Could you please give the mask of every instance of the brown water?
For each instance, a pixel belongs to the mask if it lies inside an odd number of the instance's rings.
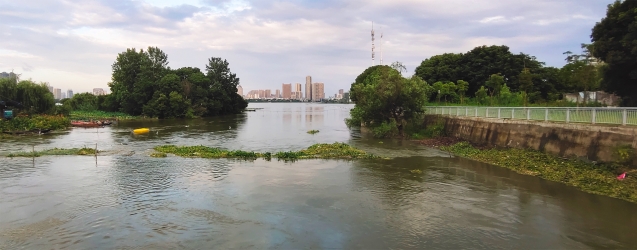
[[[209,119],[120,123],[116,126],[99,129],[76,129],[51,135],[0,140],[0,153],[57,147],[97,147],[108,152],[98,156],[51,156],[36,158],[0,158],[0,249],[213,249],[305,249],[310,248],[387,249],[623,249],[637,248],[637,205],[620,200],[584,193],[564,185],[514,173],[506,169],[459,158],[451,158],[448,154],[407,142],[361,138],[357,132],[348,130],[343,121],[352,105],[296,104],[250,104],[265,109],[236,116]],[[216,146],[231,149],[266,151],[298,150],[319,142],[331,143],[346,142],[377,154],[396,157],[391,160],[307,160],[295,162],[192,159],[175,157],[151,158],[152,146],[165,144]],[[130,134],[131,129],[150,126],[151,134],[138,136]],[[321,132],[312,136],[305,132],[316,128]],[[411,173],[415,169],[422,170],[421,174]]]

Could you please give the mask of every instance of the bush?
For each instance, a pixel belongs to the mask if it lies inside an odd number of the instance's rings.
[[[385,138],[390,137],[397,136],[399,132],[398,129],[396,122],[392,120],[392,121],[388,122],[384,122],[378,125],[371,128],[374,137],[379,138]]]

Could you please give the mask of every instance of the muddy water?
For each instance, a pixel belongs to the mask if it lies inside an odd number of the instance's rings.
[[[291,104],[250,104],[264,109],[235,116],[181,121],[123,122],[115,126],[99,129],[75,129],[50,135],[0,140],[0,154],[23,150],[90,146],[107,151],[100,156],[49,156],[32,159],[16,158],[0,158],[0,249],[64,249],[211,249],[239,248],[244,249],[369,248],[522,249],[611,249],[637,247],[637,217],[633,215],[637,205],[615,199],[584,193],[563,185],[528,176],[523,176],[502,168],[458,158],[406,142],[361,138],[358,132],[348,130],[343,124],[351,105]],[[361,160],[357,161],[311,160],[297,162],[190,159],[175,157],[149,158],[153,146],[166,144],[215,146],[224,148],[263,151],[299,150],[315,143],[346,142],[374,153],[395,157],[391,160]],[[152,133],[140,136],[131,135],[131,129],[148,126]],[[313,128],[321,131],[311,136],[305,132]],[[412,173],[416,168],[423,173]]]

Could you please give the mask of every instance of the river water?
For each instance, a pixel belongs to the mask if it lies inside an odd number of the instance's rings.
[[[122,122],[115,126],[97,129],[78,128],[43,136],[0,139],[0,154],[58,147],[95,147],[107,151],[98,156],[49,156],[37,158],[0,158],[0,249],[229,249],[343,249],[600,249],[637,248],[637,205],[616,199],[584,193],[565,185],[515,173],[505,169],[456,157],[406,141],[362,138],[358,132],[348,130],[343,123],[353,105],[286,103],[258,103],[249,106],[263,109],[234,116],[190,120]],[[373,153],[388,156],[392,160],[305,160],[296,162],[195,159],[175,157],[151,158],[152,147],[165,144],[186,145],[202,145],[268,152],[303,149],[315,143],[345,142]],[[148,126],[152,132],[147,135],[131,135],[131,129]],[[311,136],[305,132],[313,128],[321,131]],[[418,168],[423,173],[411,173]]]

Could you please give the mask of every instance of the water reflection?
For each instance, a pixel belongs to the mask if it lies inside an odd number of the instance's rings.
[[[346,128],[343,121],[352,105],[289,104],[251,104],[257,111],[234,116],[192,120],[144,121],[125,122],[101,130],[77,129],[45,139],[27,138],[22,147],[38,140],[48,141],[38,147],[79,147],[97,142],[99,148],[109,150],[96,158],[73,156],[3,159],[0,165],[0,235],[0,249],[68,248],[75,249],[100,248],[108,249],[155,248],[210,249],[248,248],[269,249],[340,248],[371,249],[399,248],[404,249],[530,249],[629,248],[637,245],[637,234],[631,229],[637,222],[632,213],[637,205],[609,198],[584,193],[563,185],[517,174],[505,169],[449,156],[445,153],[415,145],[407,141],[366,138]],[[259,151],[299,150],[315,143],[331,143],[336,141],[346,142],[376,154],[395,157],[391,160],[309,160],[296,162],[227,160],[223,159],[151,158],[152,146],[165,144],[200,145]],[[138,127],[150,127],[155,133],[139,136],[131,135],[130,130]],[[18,146],[1,141],[0,147],[14,152]],[[321,130],[317,135],[306,134],[311,129]]]

